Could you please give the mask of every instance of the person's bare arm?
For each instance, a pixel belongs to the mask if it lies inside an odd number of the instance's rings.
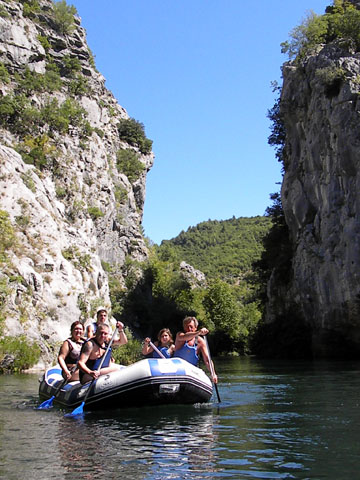
[[[59,352],[58,358],[58,362],[64,373],[67,379],[70,379],[72,374],[71,373],[68,368],[65,362],[65,359],[69,353],[69,345],[67,341],[65,341],[62,345]]]
[[[118,321],[116,325],[116,329],[117,328],[119,333],[119,337],[118,339],[113,341],[113,344],[114,346],[125,345],[128,341],[124,328],[124,324],[122,322]]]
[[[145,338],[142,350],[142,354],[145,355],[147,355],[153,352],[153,348],[150,345],[151,340],[148,336],[147,338]]]
[[[176,336],[175,343],[175,350],[177,350],[183,346],[185,342],[192,340],[195,337],[201,335],[205,335],[209,332],[207,328],[206,329],[205,327],[201,329],[193,332],[185,332],[187,333],[182,332],[178,332]]]
[[[99,372],[95,370],[91,370],[86,366],[86,362],[87,362],[93,349],[93,345],[92,342],[86,342],[83,347],[82,352],[79,359],[78,364],[79,367],[83,372],[88,374],[94,378],[96,378],[99,376]]]

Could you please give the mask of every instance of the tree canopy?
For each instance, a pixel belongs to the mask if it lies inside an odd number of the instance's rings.
[[[251,270],[253,262],[259,259],[263,249],[262,240],[271,227],[271,218],[263,216],[249,217],[233,218],[221,221],[211,220],[200,223],[194,227],[189,227],[186,232],[182,232],[176,237],[170,240],[164,240],[158,248],[159,255],[169,255],[169,247],[174,255],[190,264],[197,269],[201,270],[209,279],[219,278],[228,282],[235,282]]]

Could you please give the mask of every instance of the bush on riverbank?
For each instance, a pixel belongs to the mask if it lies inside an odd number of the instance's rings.
[[[12,373],[24,371],[37,363],[40,357],[40,349],[35,343],[29,344],[25,336],[21,336],[17,337],[7,337],[0,340],[0,373]]]
[[[131,332],[126,327],[125,331],[128,339],[128,343],[113,349],[113,356],[116,363],[123,365],[129,365],[138,361],[144,358],[141,353],[142,346],[140,341],[133,338]]]

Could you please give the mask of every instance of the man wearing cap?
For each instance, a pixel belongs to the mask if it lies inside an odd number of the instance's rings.
[[[86,331],[86,335],[88,339],[89,339],[95,336],[97,328],[101,325],[105,324],[110,326],[108,320],[108,315],[107,311],[105,307],[102,306],[97,309],[96,315],[97,321],[92,323],[87,327]]]

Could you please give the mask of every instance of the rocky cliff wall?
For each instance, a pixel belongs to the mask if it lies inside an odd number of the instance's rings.
[[[291,62],[283,66],[283,86],[281,96],[281,113],[286,132],[286,140],[284,152],[285,170],[281,193],[282,202],[286,220],[289,227],[293,253],[290,280],[286,285],[276,282],[274,275],[269,285],[269,304],[267,320],[271,322],[280,316],[286,316],[290,321],[295,318],[311,326],[313,351],[315,356],[358,356],[360,352],[360,186],[360,54],[352,52],[338,41],[322,46],[301,63]]]
[[[110,264],[125,288],[124,266],[128,258],[142,261],[148,256],[141,225],[144,204],[146,175],[154,162],[151,151],[144,154],[136,144],[130,145],[119,136],[119,122],[130,117],[105,87],[105,80],[95,67],[79,17],[63,17],[63,25],[55,15],[52,1],[42,0],[37,3],[39,8],[29,9],[30,2],[0,0],[0,193],[1,227],[16,235],[1,259],[0,288],[0,312],[3,335],[24,335],[41,346],[43,362],[51,361],[59,341],[67,336],[71,322],[80,318],[85,321],[93,315],[97,305],[104,304],[110,308],[108,276],[107,271]],[[135,153],[137,170],[130,175],[118,162],[119,149]]]

